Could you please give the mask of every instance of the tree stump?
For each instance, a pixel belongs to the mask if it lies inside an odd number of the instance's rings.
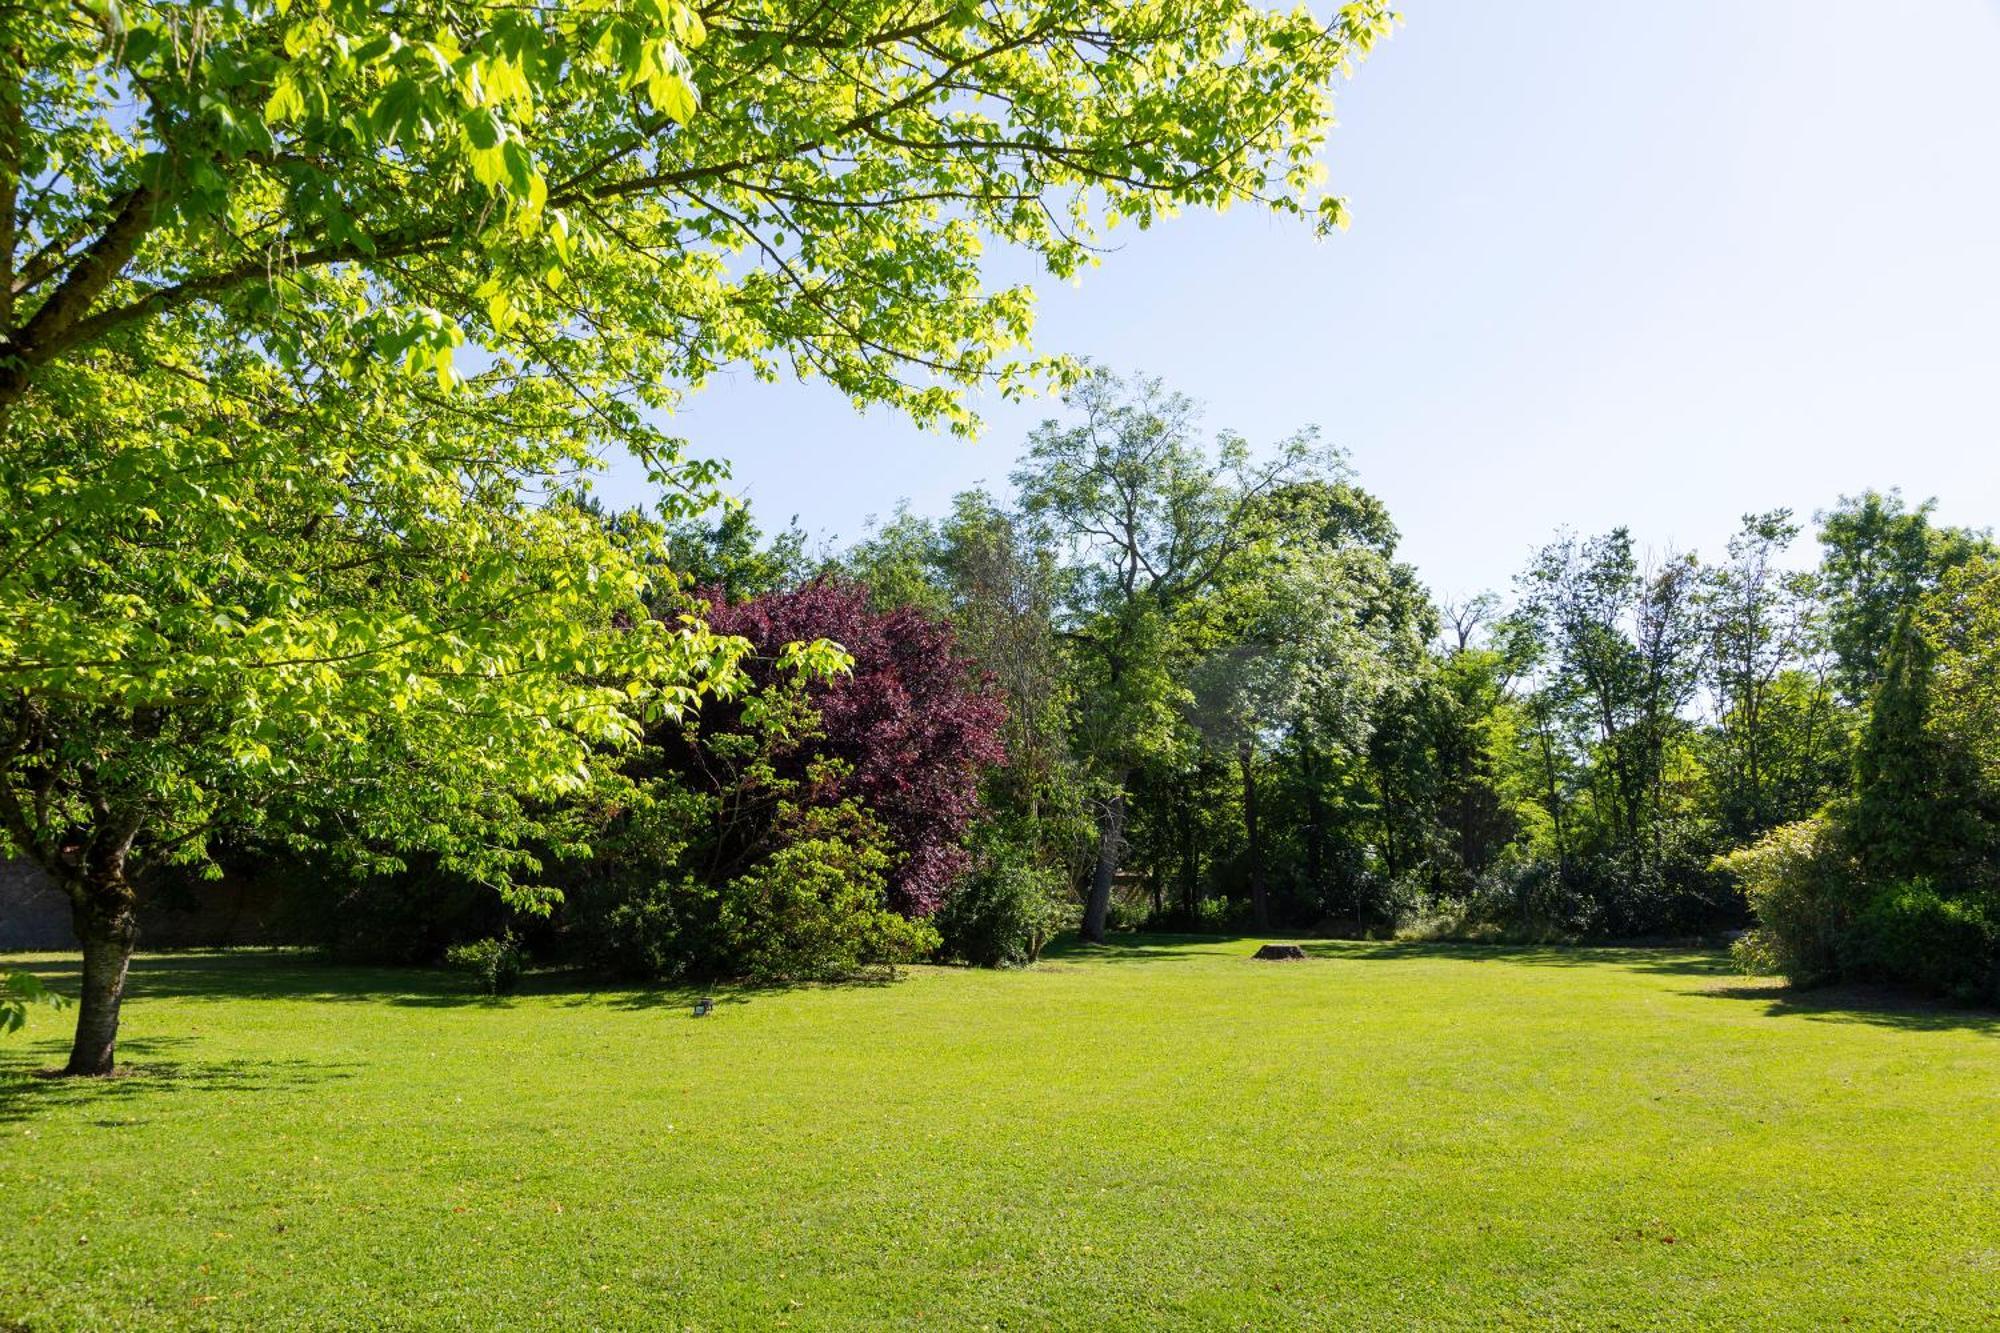
[[[1305,961],[1308,956],[1302,948],[1295,944],[1264,944],[1253,955],[1253,959],[1271,961]]]

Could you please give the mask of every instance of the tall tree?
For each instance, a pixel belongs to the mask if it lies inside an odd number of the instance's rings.
[[[1424,641],[1434,628],[1433,613],[1413,571],[1392,561],[1398,534],[1379,500],[1328,469],[1324,475],[1288,483],[1252,507],[1255,539],[1231,565],[1227,582],[1196,604],[1200,624],[1182,633],[1202,654],[1189,676],[1194,716],[1200,734],[1235,758],[1240,782],[1252,923],[1263,929],[1271,923],[1269,859],[1259,779],[1264,762],[1295,732],[1304,743],[1298,758],[1315,763],[1329,750],[1362,752],[1377,703],[1386,689],[1422,666]]]
[[[1937,585],[1945,572],[1993,549],[1987,534],[1935,524],[1935,499],[1910,507],[1898,491],[1867,491],[1858,496],[1844,497],[1836,507],[1818,515],[1829,643],[1836,660],[1836,680],[1849,703],[1864,705],[1883,680],[1890,642],[1903,613]]]
[[[1259,507],[1284,486],[1332,472],[1337,462],[1310,430],[1291,436],[1260,459],[1240,437],[1224,434],[1211,452],[1200,440],[1195,405],[1150,379],[1126,383],[1101,372],[1083,383],[1070,398],[1071,422],[1051,420],[1035,431],[1015,480],[1025,514],[1078,559],[1059,622],[1073,662],[1078,714],[1077,742],[1096,780],[1097,855],[1083,921],[1084,937],[1101,942],[1122,854],[1130,779],[1146,754],[1172,744],[1187,693],[1184,679],[1191,648],[1184,635],[1196,603],[1226,586],[1265,532]]]
[[[1019,833],[1043,860],[1067,860],[1081,839],[1078,780],[1063,725],[1071,696],[1053,626],[1062,577],[1054,552],[1038,542],[1019,516],[999,509],[982,491],[961,494],[939,530],[938,566],[950,593],[949,616],[964,646],[1006,700],[1006,765],[992,776],[991,802],[999,816],[1019,821]]]
[[[634,450],[665,487],[701,491],[715,470],[685,461],[659,415],[725,365],[823,376],[849,397],[970,430],[967,385],[1019,387],[1048,365],[1022,351],[1033,313],[1026,289],[987,290],[980,277],[981,234],[1038,255],[1052,273],[1076,273],[1105,226],[1246,200],[1337,226],[1342,205],[1314,193],[1332,77],[1387,29],[1387,10],[1370,0],[1322,20],[1233,0],[885,9],[862,3],[775,14],[757,3],[525,6],[495,0],[136,3],[17,6],[0,41],[0,434],[11,504],[0,537],[0,667],[14,739],[5,755],[13,840],[72,885],[87,949],[76,1071],[108,1069],[122,972],[133,941],[130,859],[188,854],[226,812],[266,809],[251,780],[300,785],[308,758],[396,794],[374,830],[398,839],[450,824],[415,810],[403,747],[464,745],[467,781],[434,784],[465,810],[559,785],[596,740],[627,735],[603,680],[671,705],[717,677],[713,639],[639,628],[644,566],[547,501],[613,448]]]
[[[1730,540],[1727,560],[1706,570],[1702,600],[1708,629],[1707,686],[1714,711],[1714,742],[1708,749],[1718,817],[1727,833],[1738,839],[1752,838],[1777,824],[1803,818],[1837,788],[1844,733],[1838,718],[1822,628],[1817,580],[1810,572],[1785,569],[1781,560],[1800,530],[1787,510],[1745,516],[1742,529]]]
[[[1386,872],[1422,877],[1431,893],[1462,897],[1490,867],[1521,826],[1513,798],[1503,790],[1505,749],[1513,735],[1504,661],[1492,650],[1471,648],[1392,673],[1375,713],[1367,750]]]
[[[1699,687],[1703,635],[1696,598],[1698,567],[1690,557],[1668,555],[1653,569],[1642,568],[1628,531],[1617,528],[1605,536],[1581,541],[1568,534],[1541,550],[1521,580],[1523,621],[1546,646],[1551,670],[1542,688],[1551,706],[1539,723],[1552,797],[1557,789],[1554,739],[1546,724],[1559,714],[1587,735],[1596,761],[1590,765],[1596,805],[1616,846],[1642,863],[1658,857],[1670,756],[1690,727],[1684,711]]]
[[[1920,610],[1918,621],[1928,640],[1938,645],[1939,655],[1934,683],[1934,720],[1936,727],[1971,759],[1988,794],[2000,794],[2000,556],[1990,555],[1952,570]]]
[[[560,471],[587,445],[555,430],[533,390],[495,394],[487,426],[472,432],[454,402],[411,393],[394,370],[356,383],[370,392],[308,406],[250,373],[225,394],[166,350],[158,371],[56,412],[24,402],[14,421],[39,427],[0,452],[0,489],[29,501],[0,507],[0,681],[0,826],[11,851],[36,860],[69,895],[85,961],[71,1073],[111,1070],[124,980],[148,873],[170,863],[206,866],[209,841],[230,829],[290,841],[317,832],[378,847],[422,849],[532,906],[534,862],[517,849],[533,827],[522,803],[575,789],[603,750],[632,740],[640,708],[678,709],[725,676],[735,650],[707,632],[648,618],[645,532],[615,533],[580,506],[526,492],[524,482]],[[143,436],[125,427],[142,410],[154,424]]]
[[[1976,763],[1961,734],[1939,728],[1933,713],[1939,651],[1916,608],[1906,608],[1893,631],[1869,717],[1856,751],[1854,806],[1847,822],[1856,857],[1869,876],[1883,886],[1914,877],[1957,874],[1977,858],[1983,841],[1976,790]]]
[[[1246,866],[1253,925],[1262,930],[1271,924],[1268,864],[1259,788],[1259,769],[1304,708],[1341,689],[1365,696],[1374,676],[1372,646],[1359,631],[1355,582],[1333,553],[1307,546],[1269,548],[1262,559],[1240,561],[1236,577],[1213,598],[1202,632],[1190,636],[1200,655],[1188,671],[1189,713],[1204,741],[1235,761],[1240,784]]]

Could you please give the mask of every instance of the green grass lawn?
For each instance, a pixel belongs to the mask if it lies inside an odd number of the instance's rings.
[[[685,994],[588,988],[550,977],[509,1001],[480,1001],[440,974],[332,968],[295,956],[251,953],[143,957],[136,965],[122,1053],[133,1076],[95,1083],[36,1079],[30,1071],[59,1062],[68,1014],[36,1014],[27,1033],[0,1042],[0,1327],[75,1328],[1259,1327],[1964,1328],[2000,1323],[2000,1022],[1994,1016],[1746,986],[1711,954],[1315,944],[1308,963],[1248,962],[1251,942],[1150,938],[1009,973],[920,968],[889,985],[729,994],[710,1018],[692,1019]],[[42,958],[45,978],[73,987],[67,962]]]

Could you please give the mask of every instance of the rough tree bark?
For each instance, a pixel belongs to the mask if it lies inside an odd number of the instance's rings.
[[[128,863],[141,820],[137,813],[117,812],[103,799],[94,799],[96,826],[62,881],[72,900],[74,926],[81,946],[83,962],[76,1033],[65,1075],[100,1076],[114,1073],[120,1010],[129,963],[138,938],[137,894]]]
[[[133,897],[120,872],[111,883],[78,886],[72,893],[75,928],[82,948],[82,973],[75,1038],[64,1074],[75,1076],[100,1076],[114,1073],[120,1009],[130,960],[139,937]]]
[[[43,730],[45,720],[35,706],[19,707],[13,741],[0,748],[0,818],[17,847],[43,868],[69,897],[83,964],[75,1038],[64,1075],[104,1076],[114,1071],[120,1010],[129,962],[138,938],[137,887],[132,874],[133,848],[145,818],[140,808],[120,806],[84,784],[93,819],[84,828],[56,826],[45,814],[56,781],[50,765],[30,766],[23,791],[7,779],[20,774],[5,771]],[[150,725],[150,716],[141,716],[139,726]]]
[[[1182,812],[1181,864],[1183,911],[1190,926],[1198,922],[1200,891],[1200,852],[1195,803],[1191,781],[1184,781],[1182,789]]]
[[[1123,828],[1126,817],[1128,772],[1121,771],[1115,775],[1112,792],[1100,805],[1097,818],[1098,830],[1098,853],[1082,925],[1082,938],[1088,942],[1104,944],[1111,895],[1123,848]]]
[[[1253,923],[1257,930],[1267,930],[1270,925],[1269,899],[1261,845],[1254,748],[1247,740],[1237,747],[1243,786],[1243,804]]]

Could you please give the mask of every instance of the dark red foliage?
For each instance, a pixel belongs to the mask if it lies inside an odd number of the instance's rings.
[[[890,880],[895,907],[920,916],[933,911],[970,859],[962,844],[965,830],[978,811],[981,774],[1006,757],[1000,736],[1005,706],[957,650],[952,629],[909,607],[884,613],[871,610],[863,587],[824,579],[729,606],[713,590],[703,594],[713,605],[707,622],[718,632],[747,638],[760,658],[749,669],[760,684],[769,678],[771,657],[788,643],[823,638],[840,643],[854,658],[852,675],[814,689],[826,734],[810,748],[852,766],[839,794],[857,796],[882,822],[904,857]]]

